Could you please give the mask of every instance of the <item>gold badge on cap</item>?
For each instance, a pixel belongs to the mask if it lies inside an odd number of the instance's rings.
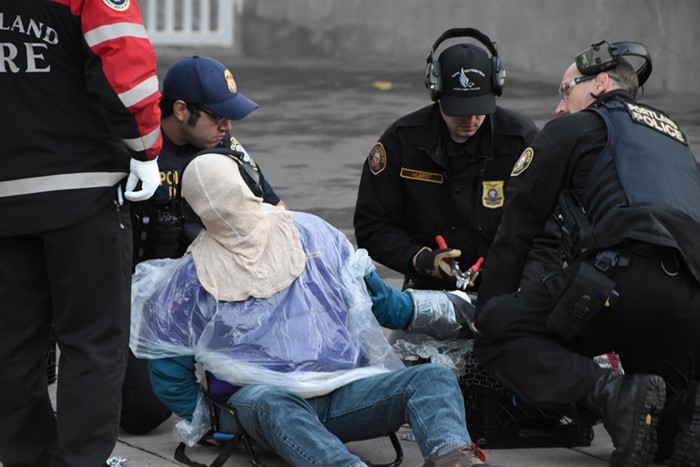
[[[386,168],[387,156],[385,148],[381,142],[377,142],[371,149],[368,158],[368,163],[370,171],[375,175],[379,174],[381,172]]]
[[[515,164],[513,168],[511,173],[511,177],[519,176],[521,174],[530,166],[532,161],[534,157],[534,151],[531,147],[527,147],[523,152]]]
[[[502,207],[504,203],[504,181],[500,180],[501,181],[483,181],[482,184],[483,191],[482,192],[482,202],[483,206],[490,209],[494,209]]]
[[[237,86],[231,72],[227,69],[226,69],[224,75],[225,73],[225,79],[227,82],[228,87],[230,92],[235,94],[237,91]]]

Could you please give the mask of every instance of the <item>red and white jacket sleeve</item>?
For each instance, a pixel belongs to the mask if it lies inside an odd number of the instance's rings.
[[[88,60],[85,71],[88,88],[97,95],[115,132],[132,153],[132,157],[141,160],[151,160],[157,157],[162,147],[162,139],[160,131],[160,110],[158,106],[161,95],[158,89],[158,80],[156,72],[156,54],[148,38],[136,0],[58,0],[62,2],[68,2],[72,13],[80,18],[83,35],[87,45],[93,53]]]

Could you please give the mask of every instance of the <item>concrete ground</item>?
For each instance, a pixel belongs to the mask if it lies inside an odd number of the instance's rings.
[[[412,69],[397,69],[385,64],[359,67],[340,61],[270,61],[231,56],[220,50],[163,49],[158,51],[161,81],[166,69],[181,56],[198,53],[216,57],[231,69],[241,92],[261,105],[246,119],[234,123],[233,133],[261,166],[267,178],[290,209],[310,212],[319,215],[343,231],[353,242],[352,217],[361,168],[369,150],[386,127],[403,114],[429,104],[429,98],[423,84],[423,68],[420,62]],[[503,466],[604,466],[612,450],[612,443],[601,425],[595,427],[595,437],[590,447],[559,448],[499,449],[487,450],[490,461]],[[174,417],[147,436],[120,435],[113,455],[127,458],[126,467],[182,465],[172,458],[179,440],[172,430],[176,421]],[[553,111],[558,102],[557,87],[561,76],[553,76],[551,82],[529,81],[511,73],[498,104],[524,113],[534,119],[540,127],[554,116]],[[700,155],[700,96],[674,95],[647,95],[643,100],[664,110],[677,121],[688,135],[696,155]],[[369,460],[386,461],[392,452],[388,438],[350,444],[351,449]],[[423,460],[414,442],[402,439],[406,467],[422,466]],[[210,463],[216,455],[215,448],[195,447],[189,451],[197,461]],[[400,275],[379,266],[379,272],[393,285],[401,287]],[[228,461],[227,466],[248,466],[246,455],[241,450]],[[269,466],[286,465],[273,455],[265,455],[261,460]],[[663,70],[656,70],[650,79],[662,79]],[[562,62],[562,72],[568,64]],[[407,428],[399,436],[407,435]]]

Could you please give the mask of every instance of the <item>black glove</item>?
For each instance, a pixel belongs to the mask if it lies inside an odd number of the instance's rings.
[[[423,247],[413,258],[412,263],[417,273],[441,279],[447,281],[454,286],[456,284],[456,280],[453,275],[452,260],[460,256],[462,251],[450,248],[444,249],[432,250],[428,247]]]

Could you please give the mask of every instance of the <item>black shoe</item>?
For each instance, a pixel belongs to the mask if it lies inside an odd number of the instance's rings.
[[[674,440],[672,453],[668,463],[668,467],[700,467],[700,385],[696,384],[694,393],[692,397],[694,401],[692,412],[679,417],[679,430]]]
[[[585,400],[592,410],[597,411],[613,441],[614,449],[609,462],[611,467],[636,467],[647,466],[653,461],[657,446],[657,435],[656,431],[659,415],[662,411],[665,399],[665,383],[661,377],[653,375],[634,375],[622,377],[611,372],[598,381],[593,391]]]

